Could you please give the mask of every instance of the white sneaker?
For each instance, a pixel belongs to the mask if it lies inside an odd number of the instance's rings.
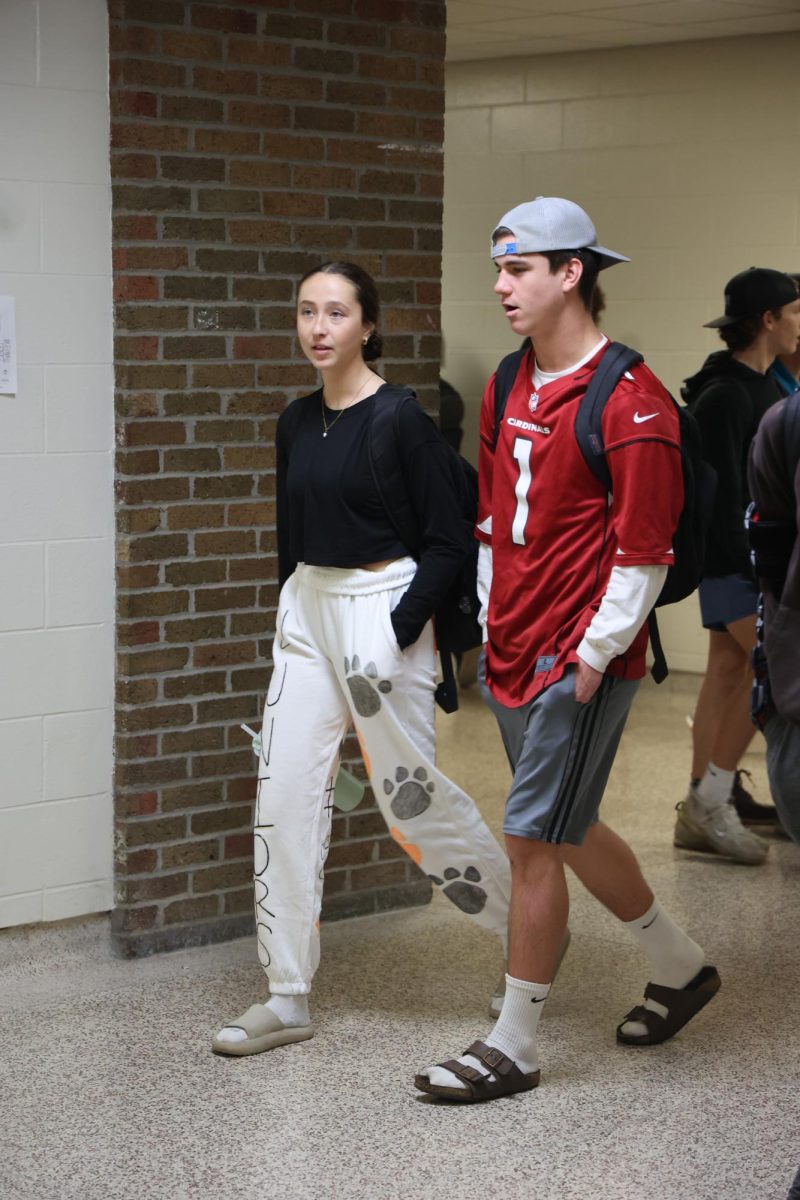
[[[685,800],[677,805],[678,814],[674,834],[674,845],[680,848],[720,854],[742,864],[757,865],[763,863],[768,853],[768,844],[744,827],[732,803],[725,802],[710,810],[705,809],[698,797],[695,788],[690,787]]]

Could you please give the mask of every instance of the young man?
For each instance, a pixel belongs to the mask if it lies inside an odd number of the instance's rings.
[[[775,826],[775,808],[756,804],[739,782],[738,765],[755,732],[748,710],[752,677],[750,657],[754,643],[758,590],[752,571],[743,518],[750,499],[747,481],[747,456],[760,420],[780,396],[769,370],[777,356],[795,354],[800,336],[800,301],[795,281],[787,274],[766,268],[751,268],[730,279],[725,290],[725,313],[706,326],[717,329],[728,349],[711,354],[698,374],[687,380],[682,392],[701,428],[704,456],[717,471],[717,487],[699,596],[703,626],[709,631],[708,665],[695,710],[693,726],[693,757],[689,790],[678,811],[674,839],[676,846],[717,853],[743,864],[761,864],[769,848],[750,828]]]
[[[566,199],[539,197],[506,213],[492,234],[492,257],[498,273],[495,289],[513,333],[533,339],[512,387],[495,446],[494,376],[485,389],[481,419],[479,535],[481,577],[488,600],[484,695],[495,712],[514,773],[503,825],[513,874],[506,995],[496,1028],[459,1058],[425,1070],[415,1080],[420,1090],[458,1101],[483,1100],[535,1087],[538,1081],[537,1027],[566,927],[568,906],[565,866],[628,928],[651,962],[644,1004],[632,1010],[617,1029],[618,1041],[637,1045],[654,1044],[670,1038],[713,996],[720,980],[699,946],[675,925],[649,889],[630,847],[596,816],[633,696],[645,671],[646,621],[672,559],[672,539],[683,498],[677,412],[668,394],[644,364],[636,366],[620,382],[606,405],[603,421],[604,448],[614,487],[610,497],[583,460],[573,429],[578,405],[608,343],[590,316],[596,273],[627,259],[598,245],[594,227],[584,210]]]

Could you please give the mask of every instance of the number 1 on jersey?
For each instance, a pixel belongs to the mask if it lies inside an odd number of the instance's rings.
[[[513,445],[513,456],[519,467],[519,476],[514,489],[517,504],[512,526],[512,540],[514,544],[525,545],[525,531],[529,510],[527,495],[531,482],[531,463],[532,441],[517,436]]]

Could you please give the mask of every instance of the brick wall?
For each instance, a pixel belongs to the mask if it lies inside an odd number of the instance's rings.
[[[116,944],[128,955],[229,937],[251,928],[251,828],[255,761],[239,722],[258,725],[267,680],[278,587],[275,555],[274,428],[287,402],[315,382],[299,353],[293,328],[294,283],[303,270],[328,257],[347,257],[364,265],[380,281],[386,353],[381,367],[389,380],[411,382],[429,408],[436,406],[439,346],[444,0],[281,0],[204,3],[179,0],[109,0],[116,340],[118,629],[116,779]],[[369,796],[353,814],[336,816],[326,879],[326,915],[343,916],[426,901],[430,885],[391,840]]]

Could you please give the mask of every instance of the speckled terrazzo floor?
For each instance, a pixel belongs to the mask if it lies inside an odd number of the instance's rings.
[[[109,956],[105,919],[0,935],[0,1191],[3,1200],[300,1200],[470,1200],[498,1196],[521,1200],[784,1200],[800,1156],[799,849],[775,839],[766,867],[750,869],[672,850],[670,832],[688,767],[687,713],[697,681],[677,679],[639,695],[610,787],[604,815],[631,839],[659,896],[711,951],[724,979],[721,995],[673,1042],[646,1051],[616,1047],[613,1026],[641,994],[645,966],[620,929],[575,886],[571,922],[573,941],[541,1025],[542,1087],[532,1094],[467,1108],[443,1107],[417,1096],[410,1082],[415,1068],[449,1055],[489,1029],[483,1010],[500,965],[498,947],[439,897],[426,909],[324,926],[322,964],[314,994],[315,1040],[250,1059],[228,1060],[210,1055],[208,1040],[223,1016],[241,1012],[263,989],[249,940],[130,963]],[[498,830],[507,769],[492,722],[470,688],[458,717],[441,722],[440,755],[443,767],[480,796],[489,821]],[[762,799],[767,795],[763,757],[757,748],[747,761]]]

